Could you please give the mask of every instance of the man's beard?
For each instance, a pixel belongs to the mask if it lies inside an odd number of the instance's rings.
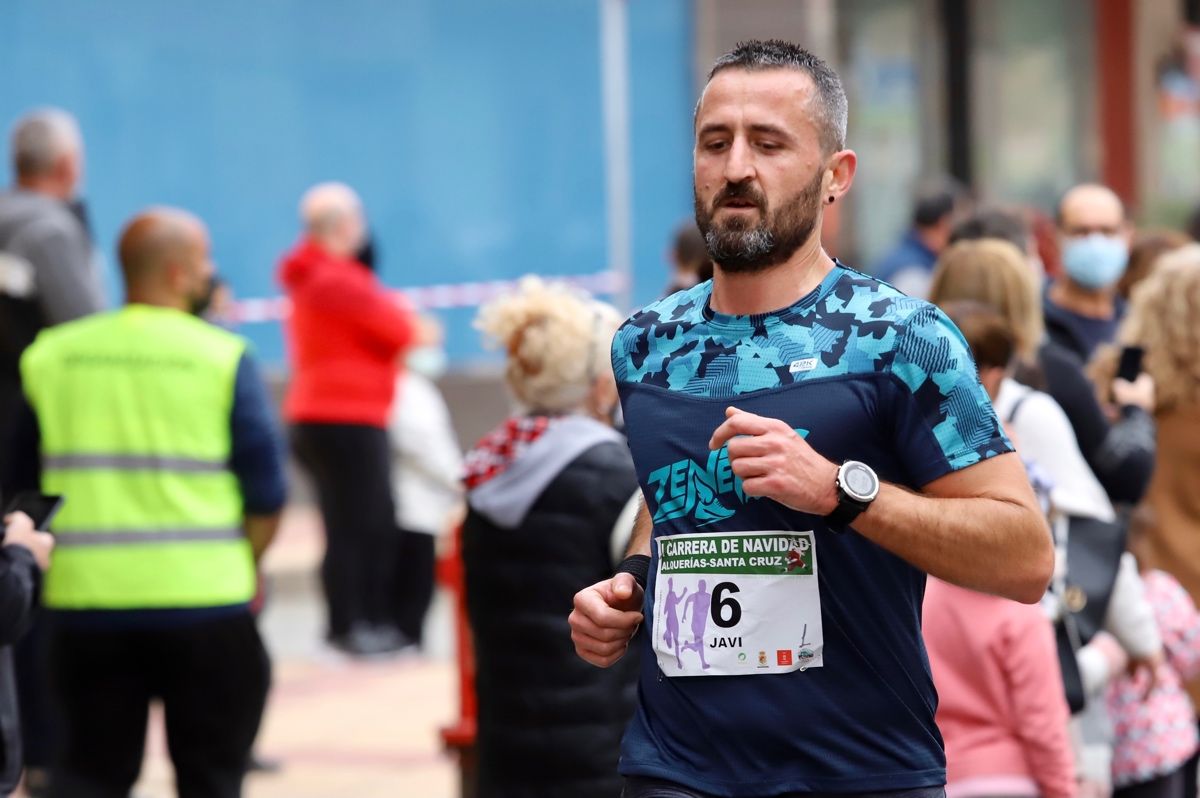
[[[714,197],[711,206],[706,207],[694,191],[694,205],[697,224],[705,239],[710,258],[724,271],[731,273],[747,273],[765,270],[788,260],[808,239],[816,227],[820,206],[822,170],[817,172],[813,180],[798,193],[787,199],[776,211],[772,212],[764,195],[749,182],[729,183]],[[741,215],[735,215],[721,222],[714,221],[715,212],[725,201],[738,199],[754,203],[759,210],[761,222],[752,228]]]

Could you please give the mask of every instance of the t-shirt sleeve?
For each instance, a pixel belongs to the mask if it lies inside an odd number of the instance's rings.
[[[895,443],[898,456],[916,486],[923,486],[944,475],[970,466],[994,456],[1013,451],[986,392],[978,380],[976,367],[967,344],[956,326],[936,307],[928,304],[913,314],[902,327],[891,371],[898,384],[898,393],[893,410]]]
[[[245,512],[249,515],[270,515],[281,511],[286,499],[286,487],[283,460],[283,443],[274,419],[265,386],[254,361],[249,354],[243,354],[237,368],[231,419],[231,435],[232,445],[230,466],[237,478],[242,492]]]

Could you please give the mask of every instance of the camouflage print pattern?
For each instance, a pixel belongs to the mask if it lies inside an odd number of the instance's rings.
[[[938,308],[923,300],[908,297],[886,283],[838,264],[815,291],[783,311],[753,316],[725,316],[709,310],[710,281],[651,304],[628,319],[613,338],[613,366],[618,383],[648,385],[696,397],[727,399],[752,393],[782,389],[804,382],[871,374],[889,374],[907,389],[931,428],[952,471],[1012,449],[978,378],[968,346],[957,328]]]

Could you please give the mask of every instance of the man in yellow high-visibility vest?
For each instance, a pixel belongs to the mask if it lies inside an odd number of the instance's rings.
[[[180,798],[223,798],[241,795],[241,782],[269,681],[266,655],[248,607],[256,591],[255,562],[274,535],[285,496],[280,444],[263,385],[242,339],[196,318],[197,305],[209,292],[213,275],[207,231],[198,219],[182,211],[160,207],[136,216],[123,231],[118,248],[128,300],[121,310],[58,326],[41,334],[21,359],[23,386],[32,413],[18,442],[40,459],[42,491],[68,497],[55,525],[57,547],[44,586],[44,604],[53,612],[51,670],[66,721],[62,762],[52,775],[52,796],[127,796],[140,771],[149,700],[162,699]]]

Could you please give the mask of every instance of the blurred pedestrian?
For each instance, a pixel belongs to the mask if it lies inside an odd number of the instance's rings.
[[[613,572],[612,540],[619,515],[638,490],[633,464],[625,441],[610,425],[618,399],[609,356],[609,343],[621,319],[612,307],[528,277],[517,294],[496,300],[481,310],[476,326],[506,349],[506,382],[522,410],[486,436],[466,457],[468,512],[463,529],[467,599],[477,662],[479,781],[479,798],[607,798],[622,793],[617,764],[621,736],[634,708],[637,657],[628,657],[612,670],[597,670],[575,656],[564,608],[581,584],[591,583]]]
[[[397,378],[396,397],[389,423],[393,462],[393,479],[400,542],[394,606],[399,630],[415,644],[422,645],[424,620],[433,597],[436,542],[460,516],[463,502],[462,475],[462,454],[447,406],[435,382],[444,368],[445,356],[439,345],[430,343],[410,351],[406,367]]]
[[[31,112],[17,121],[11,132],[11,162],[16,185],[9,191],[0,194],[0,441],[20,402],[19,358],[41,329],[102,310],[104,302],[89,233],[72,205],[78,198],[83,176],[83,141],[75,118],[61,109],[45,108]],[[0,465],[5,456],[0,446]]]
[[[192,315],[213,280],[208,235],[201,220],[181,210],[158,208],[139,214],[123,230],[118,248],[128,298],[125,308],[45,330],[21,359],[27,403],[14,457],[42,468],[24,475],[23,485],[70,497],[55,524],[56,547],[42,597],[52,612],[51,678],[66,720],[64,751],[51,783],[52,794],[64,798],[127,796],[140,771],[150,700],[161,698],[180,798],[240,796],[245,764],[257,729],[268,680],[265,652],[249,608],[256,591],[255,562],[273,538],[285,497],[280,445],[265,389],[243,340]]]
[[[967,590],[930,577],[924,598],[922,627],[938,697],[936,720],[945,742],[947,766],[946,794],[951,798],[980,798],[1003,795],[1013,798],[1070,798],[1075,795],[1074,759],[1068,728],[1070,714],[1063,692],[1055,639],[1051,624],[1039,607]]]
[[[45,532],[36,530],[32,520],[23,513],[14,513],[4,519],[3,543],[0,547],[0,758],[0,796],[7,796],[15,790],[20,779],[22,766],[22,743],[18,709],[12,647],[30,625],[36,603],[41,572],[47,568],[54,544],[53,537]]]
[[[948,244],[956,216],[964,210],[967,198],[966,189],[952,177],[941,177],[924,183],[914,197],[911,226],[894,248],[875,264],[872,273],[881,280],[887,281],[906,294],[919,298],[927,297],[932,273],[938,256]]]
[[[1109,712],[1113,719],[1116,737],[1113,761],[1114,798],[1183,798],[1186,794],[1186,764],[1196,752],[1200,738],[1197,734],[1195,709],[1182,684],[1200,675],[1200,614],[1191,598],[1175,578],[1162,570],[1147,570],[1142,574],[1147,596],[1164,640],[1165,659],[1151,675],[1144,670],[1118,678],[1108,688]],[[1135,514],[1130,536],[1131,546],[1136,549],[1145,522],[1152,517],[1148,511]]]
[[[1157,432],[1158,463],[1145,499],[1147,528],[1138,538],[1136,553],[1142,568],[1163,570],[1179,580],[1194,602],[1200,602],[1200,509],[1195,488],[1200,477],[1200,329],[1194,321],[1200,312],[1200,245],[1192,244],[1162,256],[1150,276],[1135,289],[1128,314],[1118,334],[1118,345],[1144,348],[1142,366],[1154,384],[1153,409]],[[1188,795],[1195,795],[1197,759],[1193,759],[1185,769]],[[1193,679],[1186,686],[1194,704],[1200,707],[1200,680]],[[1116,351],[1112,352],[1108,374],[1110,379],[1117,373]]]
[[[417,317],[387,291],[371,271],[353,258],[363,245],[366,230],[361,202],[352,189],[338,182],[315,186],[303,195],[300,212],[306,230],[300,242],[282,260],[278,277],[293,305],[286,327],[291,376],[284,406],[296,458],[313,478],[326,533],[326,551],[321,571],[328,613],[327,638],[331,644],[353,656],[370,656],[399,650],[410,643],[395,626],[393,606],[397,542],[387,423],[393,400],[399,358],[416,337]]]
[[[704,239],[694,221],[689,220],[678,227],[674,236],[670,257],[672,269],[670,282],[664,294],[666,296],[684,290],[711,279],[713,275],[713,266]]]
[[[1058,207],[1057,221],[1062,248],[1063,274],[1048,287],[1045,296],[1045,312],[1047,331],[1052,339],[1077,354],[1082,361],[1088,361],[1096,347],[1113,339],[1125,306],[1118,294],[1117,286],[1127,267],[1133,228],[1122,202],[1111,189],[1101,185],[1085,184],[1073,188],[1064,195]]]
[[[21,354],[43,328],[102,310],[104,301],[96,258],[81,192],[84,169],[83,139],[75,118],[58,108],[41,108],[21,117],[12,128],[10,154],[15,182],[13,189],[0,195],[0,442],[6,440],[22,400],[18,365]],[[46,680],[46,631],[35,615],[33,626],[15,649],[28,786],[35,795],[47,777],[59,731]],[[0,474],[5,471],[6,447],[0,443]]]

